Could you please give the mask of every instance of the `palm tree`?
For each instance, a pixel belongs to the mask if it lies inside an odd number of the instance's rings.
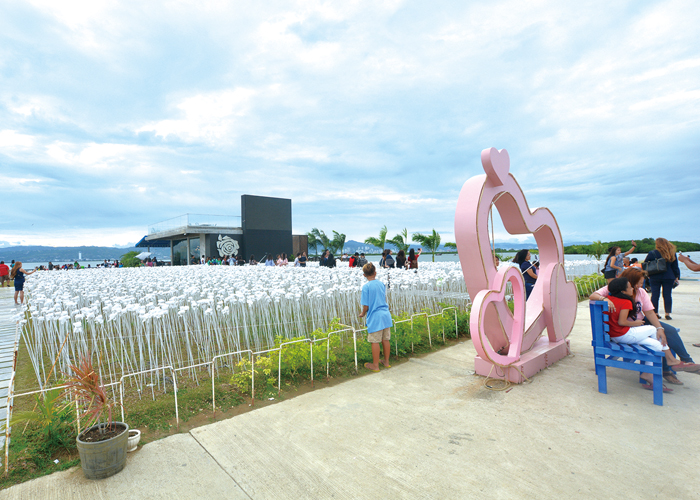
[[[364,241],[366,244],[381,248],[383,252],[385,248],[387,232],[388,232],[386,225],[379,231],[379,238],[369,237]]]
[[[325,233],[325,232],[320,230],[316,228],[313,228],[310,234],[314,236],[317,241],[317,245],[319,242],[325,250],[331,247],[331,241]]]
[[[320,242],[319,241],[312,232],[307,233],[307,235],[308,240],[307,243],[309,250],[312,248],[314,249],[314,255],[318,257],[318,246]]]
[[[403,231],[392,238],[386,241],[396,246],[398,250],[402,250],[406,253],[411,245],[408,242],[408,233],[405,227]]]
[[[605,245],[599,240],[593,242],[589,247],[589,253],[586,255],[593,257],[598,261],[600,261],[602,255],[606,253],[607,249]],[[600,263],[598,263],[598,272],[600,272]]]
[[[417,242],[429,249],[432,253],[432,260],[434,263],[435,251],[439,248],[441,240],[440,235],[433,229],[431,235],[424,235],[420,233],[413,233],[412,240]]]
[[[334,237],[333,240],[329,243],[331,251],[336,254],[342,253],[345,245],[346,235],[342,233],[338,233],[337,231],[333,230]]]
[[[457,250],[457,246],[456,243],[451,242],[447,242],[443,245],[447,248],[454,249],[452,250]]]

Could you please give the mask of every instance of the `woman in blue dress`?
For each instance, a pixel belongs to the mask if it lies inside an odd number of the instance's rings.
[[[14,299],[15,305],[23,304],[24,296],[23,285],[24,287],[25,277],[36,272],[36,268],[32,271],[28,272],[22,268],[22,262],[17,261],[13,267],[11,273],[10,277],[14,280],[14,284],[15,290]],[[20,302],[17,301],[19,295]]]

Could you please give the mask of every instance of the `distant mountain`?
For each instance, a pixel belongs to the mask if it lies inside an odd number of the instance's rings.
[[[143,252],[148,249],[130,247],[124,248],[89,246],[67,247],[33,246],[16,246],[0,248],[0,259],[8,262],[12,260],[18,261],[29,262],[69,261],[76,260],[80,257],[84,260],[112,260],[121,258],[121,256],[131,251]],[[152,248],[150,251],[160,259],[165,258],[170,259],[170,248]]]

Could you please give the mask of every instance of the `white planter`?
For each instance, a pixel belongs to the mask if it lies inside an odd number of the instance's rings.
[[[131,452],[137,449],[141,434],[140,430],[134,429],[130,429],[129,432],[127,448],[127,452]]]

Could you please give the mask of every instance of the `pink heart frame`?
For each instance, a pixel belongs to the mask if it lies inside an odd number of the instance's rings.
[[[525,196],[510,170],[510,159],[507,151],[490,148],[482,151],[481,158],[484,174],[472,177],[463,185],[458,201],[455,216],[455,237],[466,286],[473,303],[470,322],[476,349],[481,357],[494,364],[505,365],[517,362],[524,352],[528,352],[546,329],[550,343],[560,342],[568,336],[572,328],[576,313],[577,295],[574,283],[567,281],[564,266],[563,244],[559,227],[552,213],[546,208],[529,209]],[[493,206],[498,210],[506,230],[511,234],[532,234],[536,239],[541,265],[537,281],[528,299],[515,289],[523,291],[522,277],[514,277],[520,270],[498,271],[494,265],[488,227],[490,214]],[[511,313],[506,301],[504,287],[510,281],[514,289],[515,313]],[[497,354],[507,347],[507,355]]]
[[[499,365],[508,365],[519,361],[524,331],[525,315],[524,282],[519,269],[513,267],[509,267],[498,271],[491,289],[483,290],[477,294],[472,305],[472,313],[470,317],[470,329],[475,348],[481,357]],[[514,308],[512,322],[508,321],[510,323],[509,347],[507,355],[498,354],[493,348],[486,336],[486,314],[489,304],[503,302],[505,298],[507,281],[511,283],[514,299]]]

